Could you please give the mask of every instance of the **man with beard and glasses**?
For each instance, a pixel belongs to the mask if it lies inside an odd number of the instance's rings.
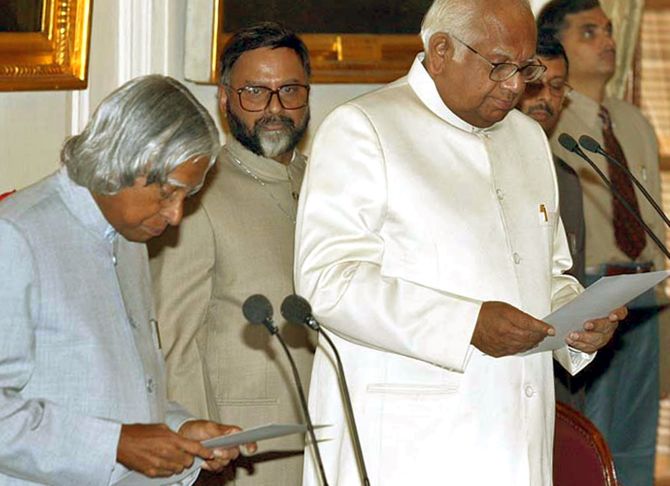
[[[565,96],[569,91],[568,77],[569,65],[565,51],[560,42],[547,32],[539,32],[536,53],[539,59],[547,68],[542,78],[533,83],[528,83],[517,108],[540,124],[548,138],[552,135],[564,106]],[[584,249],[585,243],[585,228],[582,190],[578,175],[564,160],[554,156],[559,193],[559,211],[565,229],[573,265],[568,272],[574,276],[584,285],[585,281]],[[583,372],[573,377],[564,368],[554,363],[555,388],[557,400],[567,403],[579,410],[583,410],[584,405]]]
[[[305,157],[296,150],[309,122],[309,56],[305,44],[292,32],[275,23],[263,23],[236,32],[227,43],[221,57],[221,79],[218,93],[220,110],[231,131],[219,155],[219,162],[197,205],[185,208],[184,229],[167,234],[152,250],[151,266],[162,342],[167,361],[169,397],[177,398],[197,416],[225,418],[246,428],[270,422],[302,422],[298,396],[294,390],[291,371],[278,344],[262,326],[249,326],[241,311],[242,302],[251,294],[263,293],[277,306],[284,296],[293,292],[293,246],[298,194],[305,167]],[[303,439],[299,435],[264,442],[264,453],[253,457],[241,457],[224,472],[224,484],[293,485],[301,482]],[[288,342],[304,382],[308,383],[315,346],[306,330],[277,320],[281,331]],[[212,480],[221,485],[221,477]]]
[[[584,133],[597,140],[606,151],[625,164],[655,198],[660,199],[658,147],[653,129],[637,108],[626,102],[606,96],[605,86],[616,70],[616,50],[612,23],[596,0],[553,0],[546,5],[538,17],[538,24],[542,29],[549,30],[561,41],[570,63],[570,83],[574,88],[551,139],[553,152],[573,167],[581,179],[586,227],[586,284],[591,283],[603,276],[661,270],[665,265],[665,258],[639,224],[619,202],[586,162],[563,148],[556,140],[563,131],[577,139]],[[608,346],[601,351],[583,377],[586,381],[584,412],[602,432],[612,451],[620,480],[624,485],[652,486],[659,401],[659,354],[658,297],[665,299],[660,285],[656,295],[653,289],[631,302],[629,315]],[[664,227],[661,220],[623,171],[600,155],[588,154],[660,239],[664,241]]]

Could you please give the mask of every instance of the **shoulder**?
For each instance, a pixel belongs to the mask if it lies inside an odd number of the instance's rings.
[[[607,98],[604,102],[604,104],[610,113],[613,121],[616,125],[617,122],[629,124],[633,124],[638,129],[644,129],[653,133],[653,127],[639,108],[632,104],[622,100],[611,98]]]
[[[63,207],[59,201],[60,197],[58,193],[56,179],[56,174],[53,174],[24,189],[18,191],[2,201],[0,204],[0,220],[4,220],[12,223],[19,227],[23,227],[30,226],[31,222],[39,222],[40,219],[47,218],[53,218],[58,209]]]
[[[397,113],[402,113],[398,107],[406,108],[408,99],[416,98],[405,77],[400,79],[391,83],[355,98],[335,108],[326,118],[349,118],[366,117],[371,120],[375,119],[390,109],[395,109]]]

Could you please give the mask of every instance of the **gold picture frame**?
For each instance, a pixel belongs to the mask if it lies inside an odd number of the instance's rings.
[[[38,90],[83,89],[87,87],[88,64],[92,5],[93,0],[43,0],[43,6],[40,32],[0,32],[0,91]]]
[[[405,75],[408,71],[417,53],[423,49],[418,33],[413,35],[352,33],[327,33],[321,34],[301,33],[300,36],[306,44],[310,52],[312,71],[312,83],[386,83]],[[218,61],[223,47],[231,34],[224,31],[224,0],[214,0],[214,29],[213,44],[211,50],[209,82],[215,84],[218,79]]]

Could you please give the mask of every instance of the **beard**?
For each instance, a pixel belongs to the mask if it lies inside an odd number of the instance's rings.
[[[232,112],[230,103],[226,103],[226,112],[230,131],[234,138],[249,150],[257,155],[269,158],[273,158],[294,150],[306,132],[310,117],[310,112],[308,107],[304,116],[297,126],[291,118],[280,115],[268,115],[258,119],[251,130],[247,127],[241,119]],[[279,125],[283,127],[278,130],[265,130],[266,125]]]

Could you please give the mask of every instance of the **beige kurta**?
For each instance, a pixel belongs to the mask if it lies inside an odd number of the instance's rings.
[[[577,155],[569,152],[558,143],[558,136],[565,132],[578,140],[581,135],[588,134],[604,146],[601,122],[598,116],[599,106],[594,100],[576,91],[572,91],[568,105],[563,111],[559,122],[551,139],[552,150],[558,157],[567,162],[577,171],[582,184],[585,221],[586,227],[586,267],[607,263],[626,262],[631,260],[616,246],[612,221],[612,196],[609,190],[589,165]],[[660,201],[660,186],[658,160],[658,149],[653,129],[645,118],[633,105],[619,100],[608,98],[603,103],[610,113],[613,124],[613,129],[625,153],[630,170],[639,179],[654,198]],[[664,224],[636,187],[635,189],[642,217],[650,226],[663,242],[664,236]],[[647,235],[647,244],[637,261],[653,261],[658,269],[664,268],[664,256]],[[603,156],[586,152],[604,173],[608,176],[607,161]]]
[[[335,109],[322,124],[316,136],[301,199],[296,237],[296,289],[311,301],[316,317],[333,332],[345,365],[371,483],[378,485],[467,485],[538,486],[551,484],[554,396],[551,352],[494,359],[469,344],[482,301],[505,301],[539,318],[578,294],[580,287],[572,277],[561,274],[572,265],[565,235],[558,213],[557,186],[550,149],[539,125],[515,110],[489,129],[474,128],[445,107],[429,75],[417,59],[407,77]],[[310,401],[314,423],[334,424],[319,433],[325,440],[321,446],[330,485],[360,486],[340,401],[332,361],[319,347],[313,368]],[[564,348],[555,354],[574,373],[591,358]],[[307,457],[304,485],[317,485],[314,465]]]
[[[313,353],[307,330],[284,322],[278,312],[282,299],[293,291],[292,277],[294,224],[298,193],[305,166],[305,158],[296,154],[288,168],[273,160],[257,156],[244,148],[231,137],[223,149],[215,170],[202,193],[202,198],[186,208],[186,214],[180,228],[169,232],[152,245],[151,263],[162,344],[167,363],[169,396],[179,400],[195,414],[242,426],[246,428],[271,422],[303,422],[288,362],[280,346],[264,327],[248,325],[241,311],[242,302],[250,295],[260,292],[269,298],[275,309],[275,320],[292,351],[304,382],[308,385]],[[237,468],[238,484],[269,485],[296,485],[301,475],[302,456],[255,464],[253,476]],[[299,435],[261,443],[258,457],[262,459],[264,451],[303,449],[303,439]]]

